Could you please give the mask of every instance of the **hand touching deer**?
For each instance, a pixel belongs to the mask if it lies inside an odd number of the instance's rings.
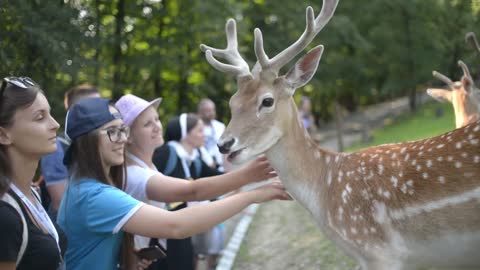
[[[455,115],[456,128],[462,127],[479,119],[480,107],[480,90],[475,86],[474,81],[466,65],[461,61],[457,62],[462,69],[464,74],[459,82],[452,82],[452,80],[446,76],[434,70],[432,75],[447,84],[450,90],[438,89],[428,89],[427,93],[437,100],[442,102],[447,101],[452,103]]]
[[[309,7],[306,12],[306,29],[298,40],[274,57],[269,59],[263,48],[263,37],[259,29],[255,29],[255,52],[258,62],[252,70],[238,52],[235,20],[228,20],[226,25],[227,49],[218,49],[201,45],[209,63],[220,71],[236,75],[239,90],[231,97],[230,104],[232,118],[219,142],[220,151],[227,154],[230,161],[240,163],[264,152],[290,192],[309,211],[325,234],[352,257],[356,258],[362,269],[414,269],[425,266],[480,267],[480,231],[480,121],[437,137],[414,142],[377,146],[350,154],[330,152],[315,145],[298,120],[296,107],[292,96],[297,88],[306,84],[314,75],[323,51],[323,46],[314,47],[284,75],[278,76],[279,69],[302,52],[331,18],[339,0],[324,0],[320,15],[314,19],[313,9]],[[217,57],[225,58],[229,63],[218,62]]]

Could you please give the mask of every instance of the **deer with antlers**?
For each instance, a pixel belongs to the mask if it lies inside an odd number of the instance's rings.
[[[349,255],[356,259],[362,269],[384,269],[393,270],[414,269],[425,266],[442,267],[467,267],[480,269],[480,138],[480,122],[478,121],[440,136],[413,142],[376,146],[352,153],[336,153],[318,147],[303,127],[297,116],[298,112],[292,96],[296,89],[306,84],[314,75],[323,51],[323,46],[314,47],[293,66],[285,75],[279,76],[279,70],[307,47],[332,16],[339,0],[324,0],[320,15],[315,19],[312,7],[306,9],[306,29],[298,40],[274,57],[270,59],[264,51],[262,32],[257,28],[254,32],[254,46],[257,62],[252,71],[238,52],[235,21],[231,19],[226,23],[227,49],[217,49],[201,44],[208,62],[219,71],[235,75],[239,90],[230,98],[231,119],[218,144],[221,152],[227,154],[231,162],[240,163],[264,152],[293,197],[308,209],[323,232]],[[224,58],[228,63],[220,62],[217,58]]]
[[[450,90],[440,89],[435,89],[433,88],[427,89],[427,93],[435,99],[441,102],[451,102],[453,106],[455,115],[455,122],[456,128],[462,127],[479,119],[480,107],[480,89],[477,88],[467,66],[462,61],[458,61],[458,64],[462,69],[464,73],[460,81],[454,82],[446,76],[436,71],[433,71],[433,76],[446,83]]]

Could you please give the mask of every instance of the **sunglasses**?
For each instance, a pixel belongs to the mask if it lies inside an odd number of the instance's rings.
[[[32,86],[39,85],[38,84],[28,77],[4,77],[2,83],[0,90],[0,102],[4,94],[5,89],[7,88],[8,84],[10,84],[23,89],[27,89],[27,88]]]

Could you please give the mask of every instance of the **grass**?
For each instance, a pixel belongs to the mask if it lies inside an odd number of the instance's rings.
[[[415,113],[407,113],[396,118],[387,120],[384,127],[380,129],[372,131],[373,140],[368,143],[360,143],[348,148],[347,151],[353,151],[370,146],[389,143],[393,143],[416,140],[435,136],[454,129],[455,127],[455,121],[453,109],[450,103],[429,102],[424,105]],[[440,109],[444,112],[440,117],[436,116],[436,111]]]

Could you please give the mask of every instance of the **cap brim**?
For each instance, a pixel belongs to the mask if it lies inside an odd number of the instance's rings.
[[[149,105],[152,106],[156,109],[158,109],[159,106],[162,100],[161,96],[160,98],[157,98],[149,102]]]

